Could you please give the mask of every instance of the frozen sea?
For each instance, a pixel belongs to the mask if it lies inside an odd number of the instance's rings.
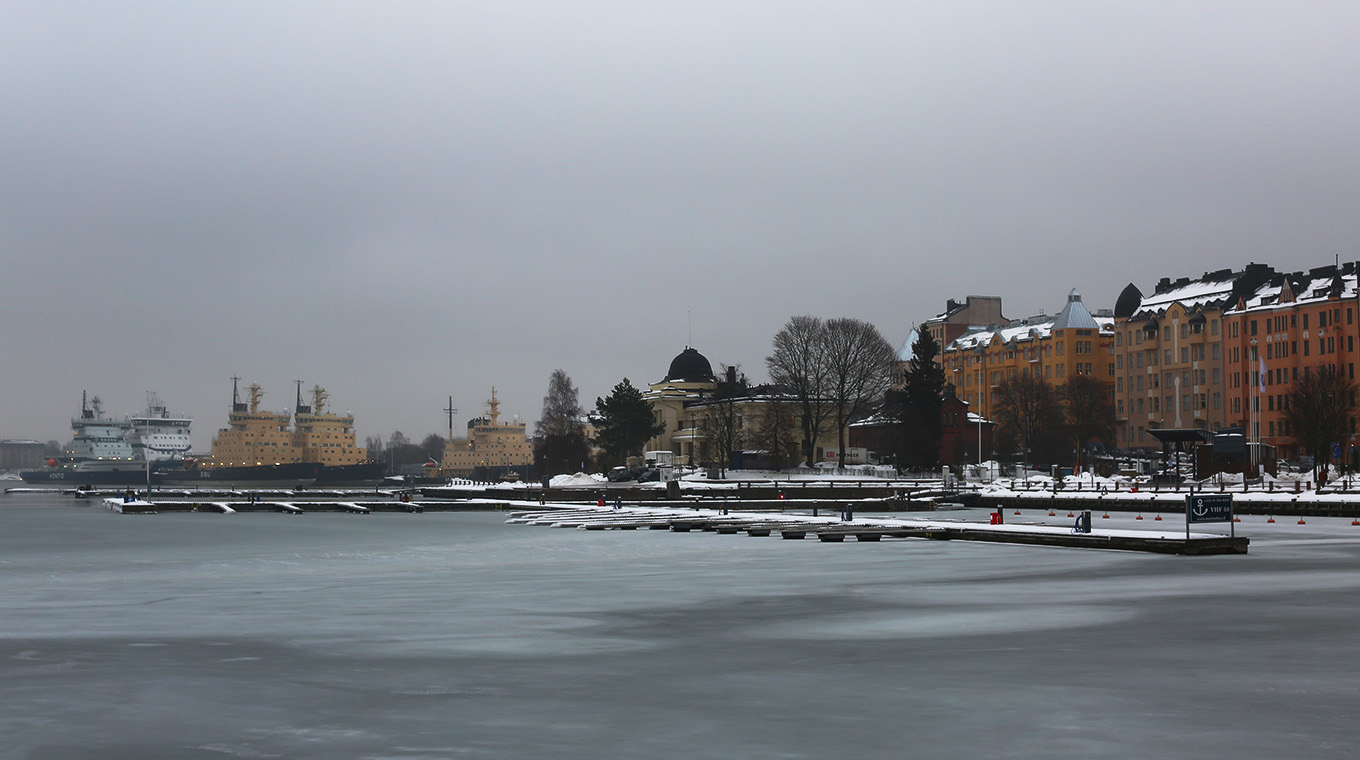
[[[11,494],[0,498],[0,758],[329,758],[686,758],[1331,758],[1360,756],[1360,529],[1346,520],[1244,520],[1236,529],[1254,539],[1249,556],[1192,557],[915,540],[833,544],[705,533],[589,532],[507,524],[495,513],[124,516],[55,495]],[[1101,523],[1136,528],[1130,514]]]

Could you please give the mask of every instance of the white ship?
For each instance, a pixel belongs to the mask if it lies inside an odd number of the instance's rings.
[[[80,417],[71,420],[73,439],[63,448],[62,459],[50,459],[45,468],[19,473],[25,482],[34,484],[105,485],[125,485],[145,483],[147,479],[147,463],[139,459],[125,437],[131,426],[129,422],[105,417],[99,397],[87,399],[83,392]]]
[[[191,447],[190,435],[192,422],[190,418],[169,415],[165,406],[154,392],[149,392],[146,410],[139,414],[131,415],[127,418],[129,428],[124,438],[132,449],[136,458],[151,462],[185,458]]]

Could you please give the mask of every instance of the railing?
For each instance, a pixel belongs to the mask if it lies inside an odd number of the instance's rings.
[[[1008,485],[1009,490],[1020,492],[1107,493],[1156,493],[1247,492],[1286,493],[1298,494],[1314,490],[1313,480],[1268,481],[1263,484],[1253,484],[1244,480],[1240,483],[1212,482],[1160,483],[1156,482],[1124,484],[1098,483],[1083,483],[1068,484],[1061,481],[1045,482],[1029,482],[1010,478]],[[1340,493],[1350,493],[1356,491],[1348,478],[1332,482],[1329,492]]]

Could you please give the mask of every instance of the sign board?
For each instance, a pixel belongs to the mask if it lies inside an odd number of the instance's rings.
[[[1232,494],[1194,494],[1186,497],[1186,507],[1187,523],[1216,522],[1233,522],[1233,499]]]

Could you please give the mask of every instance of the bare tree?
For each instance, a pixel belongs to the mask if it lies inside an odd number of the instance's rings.
[[[420,445],[425,454],[427,461],[442,462],[443,454],[447,443],[442,435],[431,433],[426,436],[422,441]]]
[[[1111,388],[1091,375],[1079,374],[1069,376],[1058,390],[1066,423],[1065,427],[1078,453],[1077,466],[1081,466],[1086,448],[1092,441],[1109,438],[1116,427]]]
[[[365,448],[369,459],[375,461],[382,461],[384,458],[384,453],[385,449],[382,437],[377,435],[370,435],[365,437]]]
[[[698,421],[700,434],[701,458],[707,466],[718,468],[723,475],[730,464],[733,452],[743,445],[745,434],[741,410],[737,402],[749,394],[749,381],[737,366],[721,366],[721,374],[724,379],[718,382],[712,399],[702,405]]]
[[[825,348],[825,325],[821,319],[812,315],[793,316],[774,337],[771,355],[765,359],[772,382],[785,387],[797,402],[800,411],[803,457],[809,467],[814,465],[815,446],[834,411],[835,404],[829,397],[830,375]]]
[[[1000,425],[1018,436],[1027,464],[1032,451],[1055,432],[1060,424],[1060,410],[1056,393],[1046,381],[1028,372],[1022,372],[1001,381],[994,391],[993,410]]]
[[[830,394],[832,398],[840,453],[837,466],[844,468],[847,426],[865,412],[869,405],[879,400],[890,384],[892,363],[896,355],[893,348],[874,325],[851,317],[827,320],[822,331],[825,350]]]
[[[793,410],[790,403],[778,398],[760,399],[758,403],[761,413],[751,441],[757,447],[763,450],[777,470],[783,470],[793,460],[798,448],[798,434]]]
[[[1314,478],[1320,482],[1320,476],[1331,457],[1332,443],[1343,445],[1349,440],[1357,418],[1356,404],[1357,384],[1333,367],[1312,367],[1294,382],[1282,417],[1290,438],[1314,459]]]
[[[579,392],[563,369],[557,369],[551,374],[548,392],[544,398],[541,416],[536,425],[536,464],[540,474],[549,476],[558,474],[575,472],[586,467],[590,458],[590,448],[585,436],[582,420],[584,413],[579,403]]]

